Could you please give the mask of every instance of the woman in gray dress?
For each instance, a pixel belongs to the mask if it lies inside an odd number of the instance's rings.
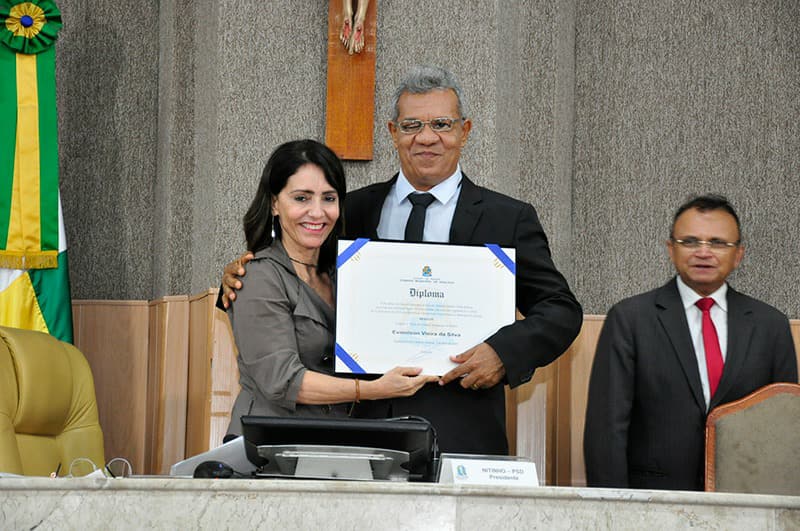
[[[347,416],[349,404],[358,401],[412,395],[426,383],[436,381],[437,377],[420,375],[421,368],[397,367],[374,381],[334,377],[334,278],[336,255],[336,241],[342,230],[343,222],[340,211],[346,192],[344,173],[340,160],[329,148],[312,140],[298,140],[281,145],[271,155],[266,165],[255,197],[244,218],[244,227],[248,248],[255,256],[249,263],[234,305],[228,308],[237,347],[241,390],[234,404],[228,434],[241,434],[241,415],[304,416]]]

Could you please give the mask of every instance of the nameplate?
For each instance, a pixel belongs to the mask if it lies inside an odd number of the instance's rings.
[[[495,457],[490,458],[461,456],[442,454],[439,483],[461,485],[491,485],[537,487],[539,483],[535,463],[525,458],[513,457]]]

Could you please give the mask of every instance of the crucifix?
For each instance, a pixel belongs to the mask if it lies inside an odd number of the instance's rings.
[[[342,160],[372,160],[373,150],[376,26],[376,0],[329,0],[328,33],[326,116],[325,142]]]

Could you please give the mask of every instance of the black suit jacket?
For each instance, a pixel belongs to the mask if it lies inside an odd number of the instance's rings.
[[[582,309],[552,261],[546,237],[533,206],[478,186],[464,176],[450,231],[450,244],[477,244],[492,243],[515,248],[517,265],[516,294],[517,308],[526,318],[501,329],[486,341],[498,354],[505,366],[507,381],[512,388],[530,380],[536,368],[549,364],[565,351],[579,332],[582,321]],[[427,418],[436,428],[440,449],[445,452],[506,454],[508,450],[505,428],[505,398],[502,384],[490,389],[475,391],[463,389],[457,381],[443,387],[433,384],[427,385],[412,397],[370,403],[362,402],[357,410],[358,415],[377,417],[415,415]],[[397,175],[390,181],[371,185],[348,194],[345,201],[345,237],[350,238],[364,237],[377,240],[377,230],[384,201],[396,179]]]
[[[698,367],[681,298],[674,278],[661,288],[621,301],[609,311],[598,344],[590,380],[584,439],[587,482],[588,486],[694,490],[703,490],[706,409]],[[797,361],[788,321],[785,315],[769,305],[728,288],[728,346],[722,377],[708,409],[740,398],[765,385],[776,382],[797,382]]]

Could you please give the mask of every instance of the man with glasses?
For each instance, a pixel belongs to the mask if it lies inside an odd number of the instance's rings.
[[[798,381],[797,360],[787,317],[776,309],[734,290],[725,281],[744,256],[739,219],[731,204],[722,196],[708,195],[693,198],[676,210],[667,249],[678,275],[661,288],[619,302],[609,311],[599,340],[590,380],[584,439],[587,485],[601,487],[697,490],[704,489],[704,432],[707,413],[718,405],[736,400],[769,383]]]
[[[400,160],[400,171],[390,180],[348,193],[345,200],[345,237],[468,244],[494,243],[515,248],[517,261],[516,294],[517,308],[525,318],[505,327],[480,344],[453,358],[460,365],[445,375],[438,384],[428,384],[412,397],[358,405],[356,415],[373,417],[422,416],[435,427],[442,452],[506,454],[508,450],[505,428],[505,382],[513,388],[530,380],[536,368],[549,364],[566,350],[581,329],[582,309],[552,261],[545,234],[533,206],[473,184],[463,173],[459,164],[461,150],[466,144],[472,125],[465,112],[460,88],[451,73],[438,67],[416,66],[406,76],[394,93],[394,116],[387,126]],[[235,275],[244,271],[235,262],[227,266],[222,286],[227,295],[240,286]]]

